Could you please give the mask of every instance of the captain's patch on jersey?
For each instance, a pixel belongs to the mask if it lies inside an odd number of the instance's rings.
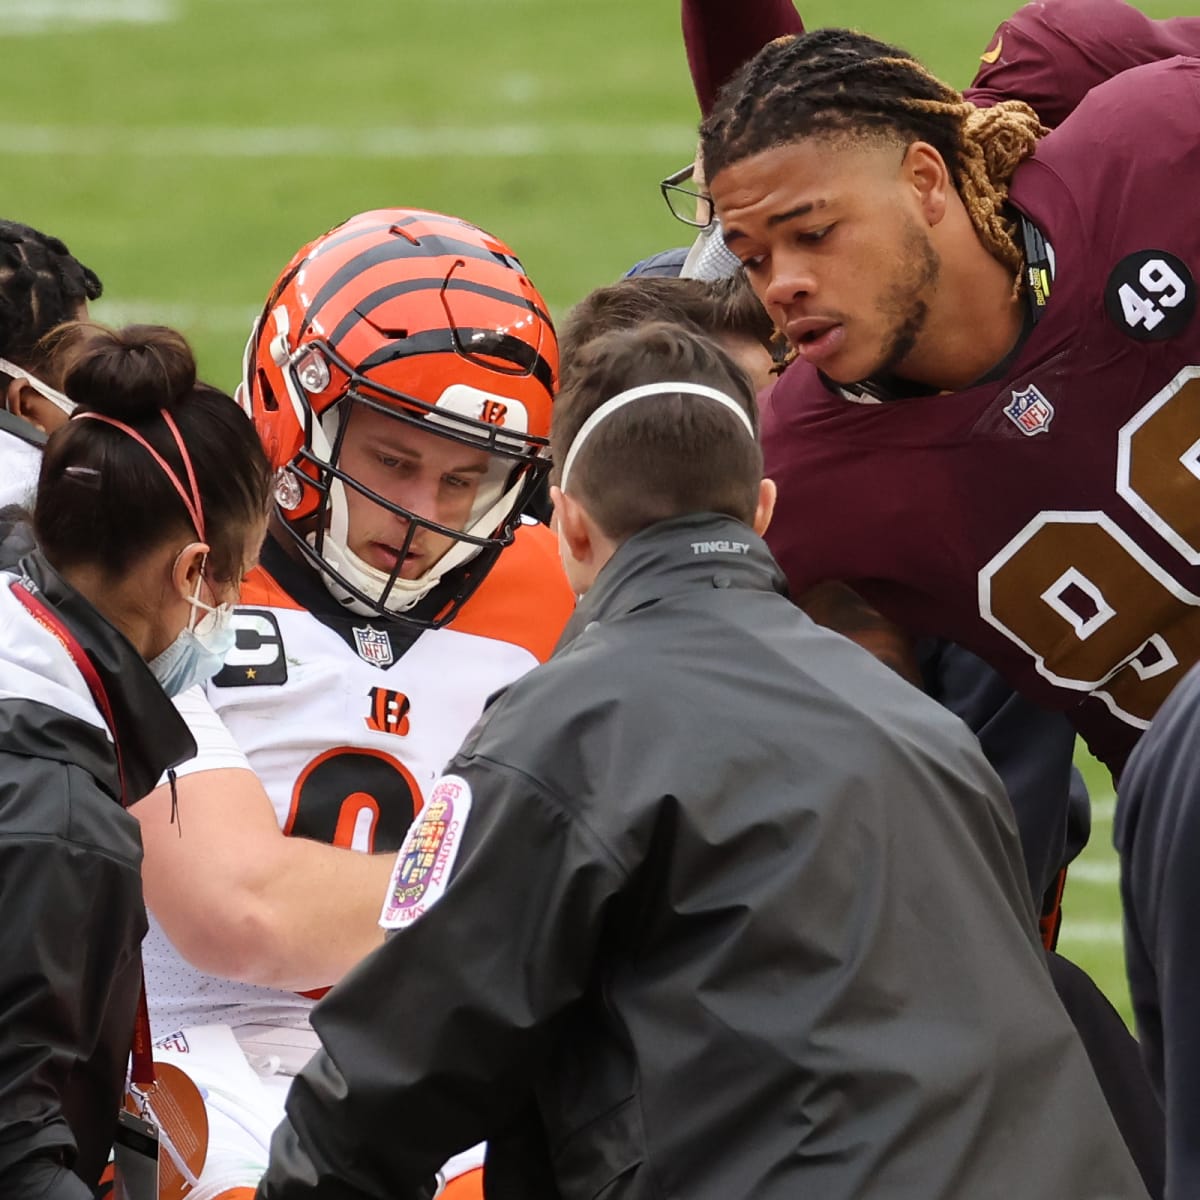
[[[285,684],[288,678],[287,665],[282,637],[277,617],[269,611],[261,609],[236,608],[232,618],[232,624],[236,637],[236,643],[225,659],[224,665],[212,681],[218,687],[240,687]]]
[[[1049,431],[1054,414],[1054,407],[1034,384],[1020,391],[1013,391],[1012,400],[1003,410],[1005,414],[1025,436],[1031,436]]]
[[[472,793],[467,781],[456,775],[445,775],[436,783],[418,818],[410,828],[397,857],[379,922],[384,929],[398,929],[409,925],[435,904],[445,890],[455,861],[472,802]]]
[[[1127,335],[1139,341],[1157,341],[1172,338],[1184,330],[1194,315],[1197,303],[1195,282],[1186,265],[1177,257],[1165,251],[1149,249],[1131,254],[1122,259],[1110,275],[1105,291],[1106,310],[1111,320]]]

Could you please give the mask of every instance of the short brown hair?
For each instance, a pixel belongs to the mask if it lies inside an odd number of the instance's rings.
[[[597,426],[572,467],[569,491],[581,499],[606,536],[620,542],[657,522],[692,513],[723,513],[750,524],[756,511],[763,466],[754,393],[748,377],[729,355],[707,337],[676,324],[652,322],[633,329],[618,329],[592,339],[583,346],[554,407],[551,437],[555,481],[582,425],[604,402],[631,388],[651,383],[672,382],[704,384],[725,393],[746,413],[756,434],[751,438],[735,416],[710,399],[679,391],[647,397],[622,407]]]
[[[570,310],[559,332],[561,375],[565,383],[582,348],[595,337],[620,329],[630,329],[655,321],[674,324],[715,337],[725,336],[751,339],[771,351],[775,328],[741,271],[730,278],[713,281],[676,277],[635,276],[594,290]]]

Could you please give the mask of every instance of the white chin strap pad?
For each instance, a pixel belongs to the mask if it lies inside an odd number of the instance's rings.
[[[330,490],[331,524],[325,536],[321,557],[361,593],[380,601],[388,587],[389,573],[372,567],[348,548],[348,518],[344,484],[332,479]],[[388,613],[401,614],[409,610],[432,591],[450,571],[468,562],[477,555],[482,547],[460,540],[455,542],[429,570],[416,579],[396,578],[382,606]],[[464,531],[474,536],[490,536],[512,510],[521,488],[521,477]],[[368,614],[377,610],[358,600],[330,575],[322,574],[326,586],[338,601],[353,611]],[[315,532],[309,539],[311,545],[315,540]]]

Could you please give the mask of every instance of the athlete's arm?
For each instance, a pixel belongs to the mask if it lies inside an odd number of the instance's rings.
[[[982,64],[965,98],[983,108],[1006,99],[1020,99],[1032,105],[1045,125],[1055,127],[1066,119],[1091,88],[1132,67],[1180,55],[1200,55],[1200,16],[1153,20],[1124,0],[1057,0],[1053,5],[1038,0],[1023,7],[1000,25],[981,57]]]
[[[130,809],[140,822],[145,852],[143,871],[145,901],[178,951],[196,968],[234,980],[302,991],[332,984],[383,939],[377,923],[395,854],[368,855],[282,834],[270,800],[254,772],[243,768],[225,768],[181,776],[177,781],[178,807],[174,822],[169,786],[161,786]]]
[[[682,0],[682,25],[689,66],[701,113],[707,115],[721,86],[766,44],[779,36],[804,32],[803,24],[791,0]]]
[[[826,582],[815,586],[801,596],[798,603],[812,620],[841,634],[864,648],[915,686],[923,688],[924,684],[911,637],[877,611],[848,586],[837,582]]]

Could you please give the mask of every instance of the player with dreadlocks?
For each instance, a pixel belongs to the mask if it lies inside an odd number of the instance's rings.
[[[1031,0],[999,25],[980,55],[975,79],[962,95],[980,109],[1011,98],[1029,102],[1045,125],[1052,129],[1065,120],[1091,88],[1125,70],[1154,61],[1200,52],[1200,17],[1151,18],[1123,0]],[[713,108],[719,88],[752,56],[772,39],[804,33],[804,26],[792,0],[681,0],[682,27],[688,62],[701,114],[706,117]],[[686,261],[685,272],[700,278],[715,278],[735,265],[724,247],[719,221],[711,221],[701,231]],[[694,193],[703,186],[703,172],[696,163],[660,184],[674,214],[682,193]],[[680,210],[681,219],[694,223],[686,207]]]
[[[1000,24],[982,52],[975,77],[963,96],[981,108],[1005,99],[1020,98],[1029,103],[1048,127],[1058,126],[1092,87],[1127,69],[1180,54],[1193,55],[1200,51],[1200,16],[1153,19],[1123,0],[1032,0]],[[774,38],[804,33],[804,24],[792,0],[681,0],[681,20],[690,71],[701,113],[706,117],[714,105],[719,88],[755,53]]]
[[[773,543],[798,596],[825,580],[844,580],[905,630],[949,636],[991,662],[1032,699],[1068,711],[1097,754],[1116,771],[1163,698],[1200,653],[1200,484],[1183,459],[1200,436],[1194,401],[1200,391],[1200,324],[1195,318],[1200,239],[1180,197],[1189,193],[1200,84],[1200,61],[1178,58],[1137,68],[1101,85],[1049,136],[1028,106],[1013,100],[980,112],[899,48],[847,30],[823,30],[768,45],[726,88],[702,130],[702,149],[726,239],[797,358],[775,388],[763,420],[769,472],[781,485]]]
[[[738,224],[726,223],[726,241],[753,280],[762,279],[766,255],[742,249],[752,235],[740,227],[753,222],[764,167],[772,190],[782,165],[788,176],[817,175],[823,163],[811,161],[834,151],[868,198],[885,199],[880,185],[891,171],[894,148],[903,152],[927,224],[947,235],[965,269],[958,292],[975,293],[991,333],[981,340],[978,329],[965,330],[954,364],[937,348],[937,367],[918,363],[913,380],[942,387],[962,387],[999,360],[1016,339],[1023,316],[1018,300],[1023,259],[1013,216],[1005,212],[1008,180],[1046,131],[1029,105],[1014,100],[980,111],[898,49],[848,31],[829,29],[772,44],[760,54],[741,94],[718,103],[703,129],[703,151],[716,199]],[[872,277],[876,300],[872,342],[862,338],[845,345],[846,327],[831,316],[783,313],[782,325],[808,361],[826,366],[843,383],[888,373],[913,352],[935,294],[944,302],[953,298],[943,278],[942,256],[916,216],[887,199],[891,227],[874,226],[874,244],[857,239],[863,283]],[[803,245],[818,245],[832,229],[826,218],[829,201],[823,194],[796,207],[806,210],[768,224],[769,229],[802,218]],[[984,280],[1008,282],[1007,292],[977,285]],[[773,296],[759,293],[769,307]]]
[[[938,633],[975,651],[1036,702],[1063,709],[1115,775],[1155,711],[1200,654],[1200,472],[1191,463],[1200,435],[1200,325],[1195,310],[1200,241],[1188,200],[1200,174],[1194,140],[1200,109],[1200,61],[1181,57],[1129,70],[1098,86],[1049,134],[1026,105],[1011,101],[980,113],[903,50],[848,31],[826,30],[769,44],[724,90],[702,130],[702,149],[726,239],[797,356],[766,403],[763,431],[768,472],[779,484],[779,505],[769,539],[797,594],[820,607],[821,581],[844,580],[907,633]],[[842,623],[836,606],[824,605],[823,620]]]

